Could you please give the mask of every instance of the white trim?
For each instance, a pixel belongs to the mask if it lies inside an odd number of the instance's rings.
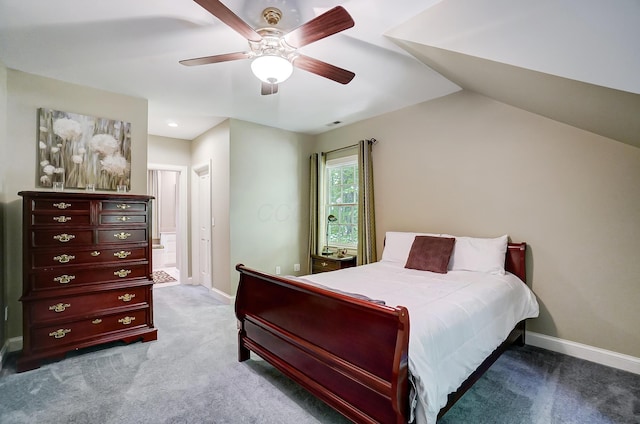
[[[640,358],[571,341],[549,336],[534,332],[526,331],[526,344],[575,357],[633,373],[640,375]]]
[[[18,337],[11,338],[6,340],[4,344],[0,349],[0,371],[3,366],[7,356],[9,352],[10,353],[22,350],[23,340],[22,336]]]
[[[357,165],[358,161],[358,155],[357,151],[350,155],[337,158],[333,159],[327,159],[325,164],[326,168],[332,168],[339,167],[347,165]]]
[[[234,303],[235,297],[236,296],[231,296],[217,289],[213,288],[210,289],[212,295],[218,300],[224,303],[229,305],[233,303]]]
[[[201,175],[205,175],[209,173],[210,166],[208,162],[207,163],[203,163],[192,167],[193,171],[199,176]]]
[[[0,349],[0,370],[2,370],[5,359],[5,356],[9,348],[9,342],[8,339]]]
[[[14,352],[22,350],[23,346],[23,338],[24,337],[21,336],[17,337],[11,338],[7,340],[8,350],[9,353]]]
[[[191,181],[191,206],[190,204],[191,213],[191,277],[188,278],[188,284],[197,285],[203,285],[203,287],[210,288],[202,284],[200,273],[200,264],[199,223],[199,205],[198,201],[199,179],[202,176],[207,175],[211,176],[213,165],[212,158],[206,162],[191,166],[192,172],[190,177]],[[211,279],[213,279],[213,248],[213,210],[212,206],[213,197],[210,193],[210,202],[209,206],[212,222],[209,231],[211,251],[210,260],[210,265]],[[209,185],[209,191],[211,191],[211,186],[212,182],[210,178]],[[213,280],[210,285],[213,286]]]

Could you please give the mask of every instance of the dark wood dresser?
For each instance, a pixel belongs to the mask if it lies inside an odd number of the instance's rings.
[[[21,298],[23,309],[23,351],[17,362],[17,372],[39,368],[43,359],[61,359],[68,351],[117,340],[131,342],[136,340],[151,341],[158,337],[153,321],[151,245],[150,240],[151,213],[150,196],[121,194],[25,191],[18,193],[23,198],[23,294]]]

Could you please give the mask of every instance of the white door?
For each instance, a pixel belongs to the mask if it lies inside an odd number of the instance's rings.
[[[208,172],[199,174],[198,193],[198,221],[199,253],[199,268],[200,284],[210,289],[212,288],[212,283],[211,260],[212,256],[211,247],[211,199],[210,176]]]

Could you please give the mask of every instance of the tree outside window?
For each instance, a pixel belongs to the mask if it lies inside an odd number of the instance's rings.
[[[338,219],[334,222],[328,224],[328,245],[340,248],[357,248],[358,238],[358,168],[356,155],[333,161],[328,161],[326,167],[326,192],[325,223],[329,215],[333,215]]]

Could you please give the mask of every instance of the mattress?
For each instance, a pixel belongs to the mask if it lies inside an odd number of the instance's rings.
[[[412,393],[411,418],[418,424],[435,424],[439,410],[446,405],[448,394],[455,391],[489,354],[503,342],[517,323],[524,319],[537,317],[539,309],[535,296],[527,286],[514,275],[508,272],[504,275],[465,271],[453,271],[443,274],[407,269],[401,263],[384,261],[362,266],[300,277],[304,281],[349,293],[354,293],[385,302],[389,306],[406,306],[410,316],[409,368]]]

